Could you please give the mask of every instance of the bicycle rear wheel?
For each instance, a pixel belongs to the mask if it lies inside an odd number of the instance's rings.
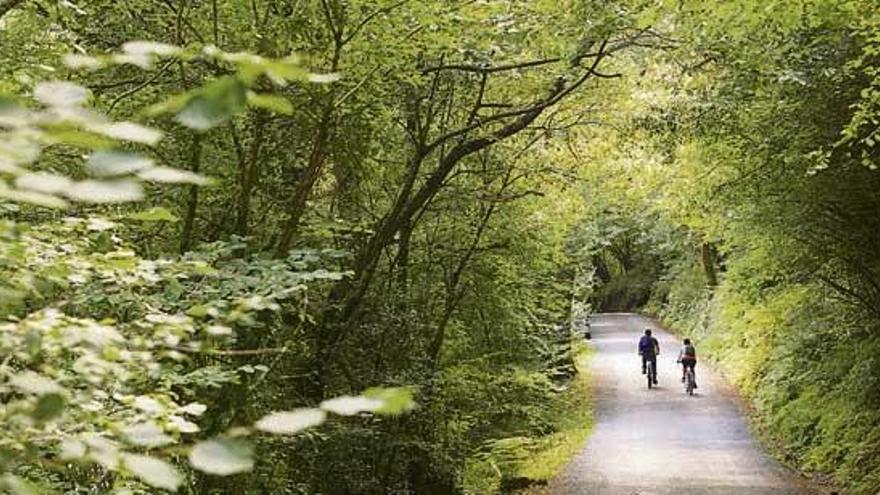
[[[650,361],[648,361],[647,366],[647,374],[646,372],[648,387],[650,390],[653,386],[653,381],[655,372],[653,363]]]
[[[694,372],[689,368],[686,373],[686,379],[685,390],[688,395],[693,395],[695,386],[695,381]]]

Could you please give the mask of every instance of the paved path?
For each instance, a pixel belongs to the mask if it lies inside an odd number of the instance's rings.
[[[697,366],[698,393],[693,397],[685,396],[680,380],[680,368],[674,363],[678,353],[678,342],[675,337],[659,328],[653,320],[630,314],[609,314],[592,317],[592,336],[597,353],[593,361],[596,401],[596,423],[593,435],[583,451],[577,455],[561,475],[549,485],[551,494],[622,495],[771,495],[798,495],[813,493],[782,466],[763,453],[751,436],[741,410],[722,380],[702,363]],[[638,338],[648,326],[661,343],[661,353],[658,357],[659,387],[648,391],[646,381],[640,373],[636,345]]]

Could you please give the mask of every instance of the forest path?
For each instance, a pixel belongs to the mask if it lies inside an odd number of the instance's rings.
[[[592,317],[592,339],[597,352],[592,365],[595,383],[596,424],[593,434],[585,447],[548,487],[551,494],[630,495],[771,495],[799,495],[812,492],[791,473],[763,452],[752,437],[735,396],[719,375],[702,363],[697,366],[697,395],[690,397],[684,394],[680,368],[675,362],[679,345],[678,339],[658,326],[653,320],[634,314],[606,314]],[[645,328],[652,328],[661,345],[661,352],[658,358],[658,387],[648,391],[636,352],[637,342]]]

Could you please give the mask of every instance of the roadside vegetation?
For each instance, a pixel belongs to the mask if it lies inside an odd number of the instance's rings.
[[[756,408],[765,433],[794,466],[835,477],[856,495],[880,491],[880,378],[877,134],[880,103],[880,14],[870,0],[532,0],[209,0],[0,0],[0,422],[0,488],[17,494],[88,491],[96,493],[491,493],[543,482],[558,472],[590,431],[591,399],[580,328],[589,311],[647,308],[691,336],[726,369]]]

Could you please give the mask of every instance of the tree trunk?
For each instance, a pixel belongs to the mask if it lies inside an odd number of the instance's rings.
[[[180,245],[180,250],[181,254],[188,252],[191,248],[193,243],[193,232],[198,203],[198,197],[199,187],[195,185],[191,185],[181,234]],[[197,133],[193,135],[190,148],[189,165],[189,170],[195,173],[199,173],[200,169],[202,150],[201,135]]]
[[[322,172],[328,155],[334,105],[331,100],[325,108],[318,125],[309,158],[305,168],[295,187],[288,209],[288,213],[275,254],[279,258],[285,257],[290,249],[292,242],[298,234],[302,218],[312,191]]]
[[[258,182],[261,168],[260,161],[267,117],[264,111],[259,110],[255,113],[253,138],[250,144],[247,157],[240,156],[240,190],[236,210],[236,221],[234,231],[238,236],[248,236],[250,224],[250,213],[253,191]],[[239,149],[239,154],[244,152]]]
[[[708,287],[713,288],[718,285],[717,270],[716,266],[717,260],[717,252],[715,247],[710,243],[703,243],[701,246],[701,255],[703,267],[707,282]]]

